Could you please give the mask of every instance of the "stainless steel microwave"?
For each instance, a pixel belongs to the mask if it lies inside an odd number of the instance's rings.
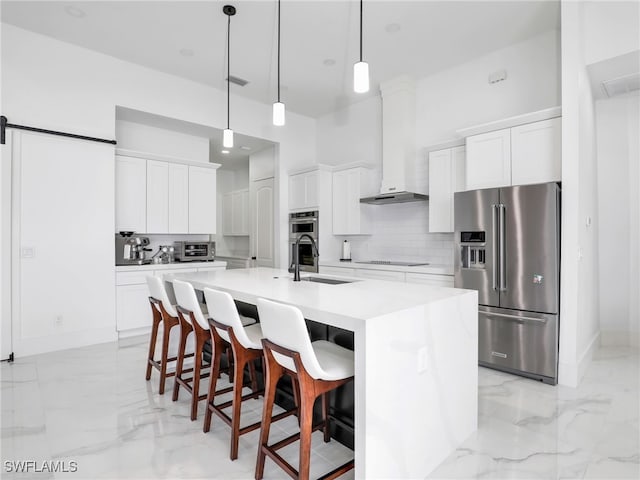
[[[213,261],[215,257],[215,242],[201,241],[179,241],[174,243],[174,256],[175,260],[180,262],[197,261]]]

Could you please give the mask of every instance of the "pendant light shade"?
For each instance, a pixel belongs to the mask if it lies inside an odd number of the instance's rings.
[[[280,97],[280,41],[281,21],[280,17],[281,7],[281,2],[278,0],[277,5],[277,19],[278,17],[277,26],[277,101],[273,105],[273,124],[276,126],[281,126],[285,125],[285,105],[281,102]]]
[[[233,132],[234,131],[228,128],[223,131],[223,146],[226,148],[232,148],[234,144]]]
[[[354,91],[357,93],[363,93],[369,91],[369,68],[368,63],[363,61],[363,10],[363,0],[360,0],[360,53],[359,62],[354,64]]]
[[[236,11],[235,7],[231,5],[225,5],[223,8],[223,13],[228,16],[227,35],[227,127],[223,132],[223,146],[226,148],[232,148],[234,143],[233,140],[233,130],[230,129],[230,76],[231,78],[230,69],[230,24],[231,16],[235,15]]]
[[[285,125],[285,107],[284,103],[278,102],[273,103],[273,124],[276,126],[281,126]]]
[[[354,91],[357,93],[363,93],[369,91],[369,66],[367,62],[361,61],[354,64]]]

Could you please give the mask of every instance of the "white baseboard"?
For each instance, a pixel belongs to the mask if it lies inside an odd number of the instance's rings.
[[[145,335],[148,337],[151,331],[151,326],[147,327],[144,327],[132,329],[118,331],[118,339],[120,340],[132,337],[135,337]]]
[[[559,374],[558,383],[564,386],[575,388],[578,386],[592,360],[594,354],[600,345],[600,340],[601,334],[599,330],[593,336],[591,340],[580,356],[578,361],[575,363],[559,363]]]
[[[51,335],[44,337],[21,339],[14,339],[14,354],[16,358],[81,347],[104,343],[113,342],[117,340],[117,333],[113,327],[106,327],[102,328],[73,332],[67,332],[56,335]]]

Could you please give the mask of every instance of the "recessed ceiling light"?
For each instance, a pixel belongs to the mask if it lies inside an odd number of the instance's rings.
[[[385,27],[385,31],[388,33],[396,33],[401,30],[401,26],[399,24],[395,23],[390,23],[392,24],[387,24]]]
[[[86,14],[83,10],[75,6],[71,5],[68,5],[64,7],[64,11],[69,15],[76,18],[83,18],[87,15]]]
[[[194,56],[194,50],[187,48],[182,48],[179,52],[182,56],[186,57],[190,57]]]
[[[328,58],[323,61],[323,65],[328,66],[333,66],[337,63],[336,62],[334,59]]]
[[[240,149],[248,151],[252,150],[251,149],[251,147],[245,146],[240,146]]]
[[[221,150],[221,153],[224,154],[228,154],[230,153],[229,150]]]

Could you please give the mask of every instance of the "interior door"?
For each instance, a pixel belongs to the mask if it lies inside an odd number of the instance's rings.
[[[503,274],[500,283],[500,306],[504,308],[553,314],[558,313],[559,278],[559,187],[555,183],[542,184],[504,188],[500,190],[500,203],[503,207],[504,225],[504,251]]]
[[[499,294],[497,288],[497,269],[495,229],[496,225],[495,210],[494,205],[498,205],[499,195],[499,189],[485,189],[463,192],[457,192],[454,196],[455,224],[454,240],[455,244],[454,263],[454,281],[456,287],[477,290],[478,294],[479,305],[499,306]]]
[[[251,182],[250,194],[251,228],[251,235],[252,257],[255,257],[256,266],[261,267],[274,267],[274,178],[268,178],[261,180]]]

